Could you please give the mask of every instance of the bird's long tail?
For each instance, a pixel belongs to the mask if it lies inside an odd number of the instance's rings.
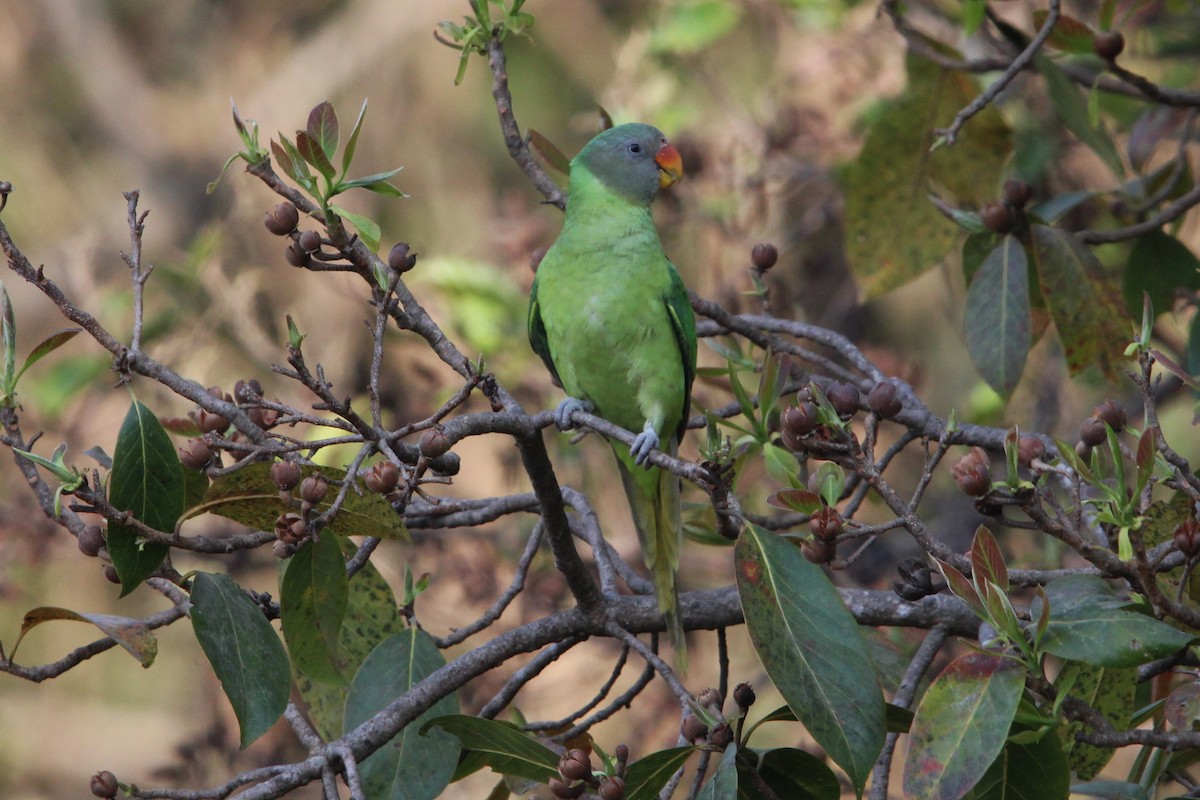
[[[676,667],[682,674],[687,672],[687,652],[676,581],[682,532],[680,514],[680,479],[668,471],[653,467],[647,469],[632,465],[627,451],[622,452],[619,446],[614,449],[619,464],[622,481],[630,506],[646,565],[651,573],[659,609],[663,615],[671,645],[676,654]]]

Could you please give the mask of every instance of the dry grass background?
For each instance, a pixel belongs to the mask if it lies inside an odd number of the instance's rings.
[[[77,2],[37,0],[7,5],[0,24],[0,176],[15,185],[3,220],[30,258],[115,332],[129,331],[129,290],[120,251],[129,246],[122,191],[138,187],[148,217],[144,256],[158,268],[148,296],[152,352],[182,374],[229,389],[237,378],[259,377],[270,394],[303,404],[293,387],[269,374],[268,364],[283,361],[283,315],[290,312],[307,334],[306,355],[323,364],[339,393],[362,394],[369,346],[364,295],[351,279],[299,273],[282,260],[282,244],[259,224],[274,197],[235,165],[211,197],[203,190],[238,143],[229,116],[229,98],[269,136],[302,127],[309,107],[329,98],[348,126],[364,97],[371,101],[356,160],[360,175],[404,164],[395,182],[412,197],[401,201],[349,196],[345,204],[382,222],[385,244],[405,240],[423,255],[412,282],[434,313],[533,407],[547,407],[559,398],[524,342],[523,319],[529,251],[552,240],[559,221],[508,159],[496,123],[485,65],[476,58],[462,86],[452,85],[457,55],[433,40],[435,23],[467,12],[466,0],[365,0],[246,3],[211,0]],[[737,27],[707,49],[663,53],[655,32],[676,3],[593,0],[528,0],[538,24],[509,48],[517,118],[572,152],[594,131],[596,101],[620,118],[653,121],[675,136],[690,157],[690,177],[659,209],[669,249],[692,288],[729,303],[742,303],[748,249],[756,240],[778,240],[784,251],[776,290],[783,310],[861,333],[840,255],[840,204],[829,168],[856,151],[855,121],[871,102],[902,87],[902,45],[870,8],[746,0]],[[0,799],[55,800],[85,796],[89,774],[102,767],[141,785],[210,786],[247,765],[303,755],[282,726],[239,755],[232,717],[186,623],[160,632],[159,660],[146,672],[115,650],[42,686],[0,678]],[[70,537],[43,519],[8,459],[0,463],[0,640],[10,647],[25,610],[42,604],[135,616],[161,609],[162,598],[144,589],[119,602],[96,561],[81,557]],[[386,574],[434,572],[433,588],[417,605],[422,624],[439,633],[463,622],[506,584],[531,518],[468,533],[422,536],[414,546],[384,546],[379,561]],[[75,457],[95,443],[110,450],[129,397],[110,386],[107,358],[79,339],[30,374],[23,388],[26,433],[44,429],[43,449],[65,440]],[[906,340],[911,360],[877,349],[890,368],[920,382],[934,408],[944,410],[974,386],[947,296],[934,276],[896,294],[887,317],[871,323],[876,341]],[[596,641],[577,649],[533,685],[521,709],[544,719],[569,712],[599,685],[616,646]],[[456,383],[428,354],[397,336],[388,363],[384,402],[398,421],[421,417]],[[563,481],[587,490],[618,547],[640,562],[604,448],[591,441],[557,456]],[[595,732],[607,749],[626,740],[636,755],[674,743],[675,701],[653,690],[633,710]],[[515,455],[503,442],[472,440],[459,447],[465,469],[450,491],[477,496],[524,490]],[[63,323],[41,295],[0,273],[15,305],[22,350]],[[94,637],[84,626],[61,623],[38,628],[21,647],[21,663],[48,662]],[[504,625],[557,608],[565,594],[548,558],[534,569],[532,588]],[[690,547],[685,554],[686,585],[711,587],[729,582],[728,551]],[[264,553],[234,563],[182,558],[179,568],[231,569],[241,581],[272,591],[274,562]],[[766,685],[742,630],[730,634],[734,679]],[[183,415],[189,408],[143,381],[134,390],[161,415]],[[488,676],[462,691],[464,708],[478,708],[504,680]],[[716,680],[709,659],[695,655],[689,682],[696,690]],[[493,779],[478,775],[446,797],[483,797]],[[696,651],[712,652],[714,637],[696,637]]]

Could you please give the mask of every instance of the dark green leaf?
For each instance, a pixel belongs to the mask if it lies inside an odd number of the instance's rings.
[[[626,800],[657,800],[659,794],[671,777],[685,762],[697,748],[693,746],[687,746],[668,749],[656,752],[630,764],[625,775],[626,790],[625,795]]]
[[[349,222],[354,226],[363,242],[373,251],[378,251],[381,235],[380,226],[370,218],[351,212],[339,206],[331,205],[330,207],[336,214]]]
[[[1045,223],[1052,223],[1066,213],[1094,196],[1095,192],[1084,190],[1074,192],[1049,198],[1045,201],[1036,205],[1029,210],[1030,214]]]
[[[750,637],[766,671],[795,714],[831,758],[846,771],[856,789],[860,791],[882,746],[885,734],[884,700],[873,670],[866,645],[856,623],[822,569],[804,559],[798,547],[752,524],[743,531],[734,549],[738,587]]]
[[[228,575],[196,573],[191,592],[193,627],[198,640],[237,716],[241,733],[241,747],[246,747],[269,729],[285,710],[289,698],[290,670],[287,655],[280,640],[258,605]]]
[[[0,374],[0,380],[7,384],[15,379],[15,353],[16,347],[15,314],[8,294],[2,283],[0,283],[0,346],[3,350],[3,370]],[[0,392],[7,391],[13,387],[0,385]]]
[[[1137,783],[1112,780],[1101,780],[1071,785],[1071,793],[1085,796],[1102,798],[1106,800],[1150,800],[1151,796],[1144,787]]]
[[[280,599],[280,613],[283,632],[293,664],[300,672],[317,681],[334,684],[344,684],[348,666],[347,660],[339,645],[340,632],[347,603],[347,578],[345,564],[336,536],[327,530],[323,535],[300,548],[289,560],[281,582]]]
[[[271,144],[272,151],[276,160],[288,175],[301,185],[307,187],[312,186],[312,175],[307,165],[293,143],[286,137],[280,134],[278,143],[273,140]]]
[[[910,709],[895,705],[887,702],[886,709],[887,732],[892,733],[905,733],[909,732],[914,716],[914,712]]]
[[[375,184],[385,182],[390,178],[402,171],[403,167],[399,167],[394,169],[357,178],[339,183],[339,192],[349,188],[362,187],[368,187]]]
[[[134,400],[120,429],[113,455],[113,467],[110,477],[110,501],[117,510],[131,512],[135,519],[156,530],[168,533],[173,531],[183,509],[185,487],[181,463],[169,437],[153,413],[143,404]],[[109,524],[105,540],[122,585],[121,596],[128,594],[157,569],[168,551],[167,545],[147,543],[132,526]]]
[[[730,744],[725,750],[720,763],[712,776],[702,788],[698,796],[698,800],[737,800],[739,793],[739,783],[736,758],[738,750],[737,744]]]
[[[1067,694],[1090,705],[1102,714],[1117,731],[1126,730],[1129,726],[1133,710],[1137,676],[1134,668],[1115,669],[1068,661],[1055,680],[1056,687],[1067,687]],[[1065,727],[1062,739],[1069,766],[1079,780],[1089,780],[1096,776],[1111,759],[1115,750],[1077,741],[1074,734],[1087,727],[1081,722],[1070,722]]]
[[[762,754],[756,770],[760,778],[774,793],[777,798],[791,800],[837,800],[841,795],[841,786],[835,774],[822,760],[799,748],[775,748]],[[738,800],[765,800],[749,773],[751,767],[741,764],[739,771]]]
[[[1080,90],[1053,60],[1040,53],[1034,56],[1034,65],[1046,82],[1048,93],[1063,124],[1082,142],[1095,152],[1119,179],[1126,173],[1118,151],[1103,127],[1093,126],[1084,97],[1080,95]]]
[[[331,161],[335,154],[339,138],[339,124],[334,108],[328,101],[323,101],[311,110],[307,122],[306,133],[319,147],[326,157],[326,161]]]
[[[967,347],[973,362],[986,382],[1003,397],[1009,397],[1019,381],[1031,343],[1031,317],[1027,258],[1023,247],[1014,236],[1008,235],[983,261],[972,280],[967,293],[964,320]]]
[[[487,766],[500,774],[518,777],[542,783],[558,775],[557,765],[559,757],[556,753],[512,725],[498,721],[464,715],[451,715],[429,720],[421,729],[423,733],[436,727],[456,736],[465,749],[485,754]]]
[[[1071,374],[1076,374],[1097,364],[1107,376],[1115,375],[1123,358],[1122,352],[1131,335],[1129,322],[1121,307],[1121,302],[1092,252],[1065,230],[1035,224],[1031,229],[1033,259],[1046,303],[1057,329]]]
[[[960,798],[981,779],[1003,748],[1024,687],[1025,669],[1014,659],[988,653],[971,653],[952,662],[930,686],[917,709],[911,731],[903,781],[905,795],[931,800]]]
[[[964,280],[969,285],[978,271],[986,257],[993,252],[1001,240],[999,236],[989,231],[985,231],[981,233],[971,233],[964,240],[961,257]]]
[[[1008,742],[1000,754],[974,788],[965,796],[964,800],[1067,800],[1070,793],[1070,772],[1059,738],[1051,732],[1026,743]]]
[[[1156,230],[1138,237],[1131,251],[1124,271],[1122,291],[1126,307],[1131,315],[1139,315],[1143,300],[1143,292],[1148,293],[1155,313],[1171,312],[1177,290],[1200,290],[1200,261],[1185,244],[1162,230]]]
[[[452,694],[444,697],[406,726],[390,741],[360,764],[359,769],[365,793],[372,800],[431,800],[440,796],[453,775],[459,756],[459,748],[454,735],[444,730],[429,730],[426,722],[459,712],[457,697]],[[345,730],[349,731],[365,722],[446,663],[430,636],[414,626],[393,635],[379,644],[363,662],[356,674],[346,701]]]

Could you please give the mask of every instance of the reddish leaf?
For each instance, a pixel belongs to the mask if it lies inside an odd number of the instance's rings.
[[[958,569],[949,564],[938,559],[934,559],[936,564],[946,580],[950,591],[964,601],[979,616],[984,616],[984,604],[975,589],[971,581],[964,576]]]
[[[312,109],[307,120],[306,132],[319,146],[328,160],[332,159],[336,151],[339,137],[339,125],[337,116],[333,107],[328,101],[324,101]]]
[[[158,647],[156,638],[144,620],[101,614],[78,613],[68,609],[55,607],[40,607],[31,610],[25,614],[19,635],[12,648],[12,655],[14,655],[21,641],[29,630],[45,622],[56,620],[65,620],[91,623],[112,639],[148,669],[154,661]]]
[[[301,157],[315,168],[328,180],[332,180],[337,172],[319,143],[304,131],[297,131],[296,138],[296,147]]]
[[[1008,572],[1003,555],[994,536],[987,527],[980,525],[975,532],[970,553],[973,575],[976,586],[981,586],[983,581],[990,582],[1003,590],[1007,588],[1009,583]]]
[[[1093,50],[1094,33],[1090,26],[1079,20],[1066,15],[1060,15],[1047,42],[1051,46],[1059,50],[1076,54],[1091,54]],[[1033,12],[1033,22],[1035,27],[1039,29],[1044,25],[1048,12],[1042,8]]]
[[[569,175],[570,169],[570,159],[565,156],[560,149],[538,131],[530,129],[528,133],[530,144],[547,165],[565,175]]]
[[[1194,681],[1179,686],[1171,692],[1166,701],[1165,708],[1165,715],[1168,722],[1179,731],[1200,731],[1200,682]]]

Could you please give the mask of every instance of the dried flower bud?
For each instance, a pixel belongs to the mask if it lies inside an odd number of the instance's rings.
[[[107,799],[116,797],[119,789],[119,784],[116,778],[112,772],[106,770],[98,772],[92,776],[90,783],[91,792],[95,797]]]
[[[872,388],[868,395],[866,403],[869,410],[877,414],[884,419],[890,419],[898,415],[903,408],[903,404],[899,396],[895,385],[887,381],[881,381]]]
[[[259,406],[247,408],[246,413],[249,419],[257,426],[265,430],[272,428],[277,424],[280,415],[278,410],[266,408]]]
[[[766,271],[770,269],[777,263],[778,257],[778,251],[775,245],[768,243],[760,243],[753,246],[751,254],[751,259],[755,268],[761,271]]]
[[[200,438],[191,438],[186,440],[182,446],[177,449],[181,463],[186,468],[197,471],[204,470],[212,461],[215,454],[206,441]]]
[[[844,420],[852,416],[859,410],[860,394],[858,389],[854,384],[839,382],[834,382],[826,389],[826,395],[834,409]]]
[[[582,782],[573,784],[560,778],[552,778],[546,783],[554,797],[566,800],[574,800],[582,796],[587,788],[587,784]]]
[[[828,542],[817,540],[812,541],[805,541],[801,546],[802,553],[806,559],[815,564],[827,564],[832,561],[836,554],[836,546]]]
[[[819,420],[816,407],[810,402],[805,401],[793,406],[789,406],[784,409],[781,415],[781,433],[784,445],[794,451],[803,449],[801,438],[818,428]]]
[[[288,512],[278,517],[275,522],[275,534],[280,541],[290,545],[299,544],[307,535],[307,528],[301,516],[293,512]]]
[[[1095,408],[1093,414],[1113,429],[1114,432],[1120,432],[1125,428],[1127,421],[1126,413],[1122,407],[1112,400],[1106,400]]]
[[[285,248],[285,260],[291,265],[295,267],[305,267],[310,263],[311,257],[309,253],[304,251],[296,242],[293,242]]]
[[[410,246],[406,243],[398,243],[392,247],[389,252],[387,262],[390,268],[398,272],[403,273],[411,270],[416,264],[417,254],[411,252]]]
[[[574,748],[565,753],[559,760],[558,769],[563,778],[569,781],[580,780],[592,774],[592,767],[589,754],[585,750]]]
[[[1034,460],[1040,460],[1046,455],[1046,447],[1043,441],[1038,437],[1027,435],[1022,435],[1018,441],[1018,463],[1024,467],[1029,468]]]
[[[911,602],[932,594],[936,594],[942,588],[934,585],[932,570],[924,560],[913,557],[902,559],[896,567],[901,580],[894,582],[893,589],[900,597]]]
[[[376,493],[386,495],[393,491],[399,482],[400,470],[395,463],[386,460],[375,464],[363,474],[363,480],[368,489]]]
[[[952,474],[959,488],[967,495],[977,497],[985,495],[991,489],[990,462],[986,452],[980,447],[972,447],[971,451],[960,459],[952,468]]]
[[[451,444],[449,439],[443,431],[437,428],[433,428],[426,431],[422,436],[419,442],[419,450],[422,455],[429,459],[440,457],[449,451]]]
[[[324,498],[328,490],[329,482],[322,474],[318,473],[304,478],[300,486],[300,495],[302,500],[312,505],[320,503]]]
[[[82,553],[90,557],[96,557],[99,553],[106,543],[103,531],[97,524],[89,524],[82,529],[77,536],[77,545]]]
[[[680,733],[684,740],[690,743],[695,743],[704,740],[708,734],[708,727],[702,719],[689,713],[681,722]]]
[[[731,728],[728,723],[723,723],[714,727],[708,738],[709,743],[716,748],[723,751],[733,740],[733,733]]]
[[[309,254],[319,251],[322,243],[322,239],[319,233],[313,230],[306,230],[300,233],[296,241],[297,247],[303,252]]]
[[[299,219],[298,209],[290,202],[283,202],[275,206],[273,210],[265,215],[264,224],[271,233],[280,236],[286,236],[296,229]]]
[[[1200,521],[1193,517],[1186,520],[1177,527],[1173,533],[1173,539],[1176,546],[1185,556],[1192,557],[1200,553]]]
[[[1107,441],[1107,434],[1104,422],[1098,416],[1093,416],[1086,419],[1081,427],[1080,434],[1080,441],[1084,446],[1089,448],[1098,446]]]
[[[201,408],[194,412],[193,418],[200,430],[205,433],[221,433],[229,428],[229,422],[227,418],[219,414],[213,413]]]
[[[290,461],[279,461],[272,464],[269,473],[272,481],[280,490],[289,491],[297,486],[303,477],[300,465]]]
[[[262,398],[263,392],[260,382],[256,379],[243,380],[239,379],[235,384],[234,391],[234,398],[239,405],[256,402]]]
[[[599,795],[602,800],[624,800],[625,796],[625,783],[624,779],[618,776],[607,776],[601,780],[599,787]]]
[[[824,506],[814,513],[809,522],[810,530],[819,541],[832,543],[843,530],[843,520],[841,514],[836,508]]]
[[[743,713],[755,703],[756,699],[756,694],[752,687],[747,683],[744,682],[737,685],[734,690],[733,696],[736,703],[739,708]]]

